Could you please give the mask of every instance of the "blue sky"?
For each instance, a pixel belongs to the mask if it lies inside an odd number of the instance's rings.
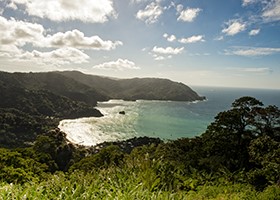
[[[167,78],[190,85],[195,85],[258,88],[273,88],[280,89],[280,0],[176,0],[172,1],[162,0],[52,0],[45,1],[39,0],[0,0],[0,70],[29,72],[61,70],[79,70],[85,73],[123,78],[142,77],[156,77]]]

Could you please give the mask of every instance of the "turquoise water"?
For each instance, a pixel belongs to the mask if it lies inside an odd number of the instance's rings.
[[[143,101],[140,106],[138,120],[136,123],[135,128],[137,132],[142,135],[154,136],[166,139],[174,139],[184,137],[193,137],[199,135],[204,132],[209,124],[214,121],[214,117],[220,112],[229,109],[233,101],[238,98],[244,96],[252,96],[260,100],[266,105],[276,105],[280,108],[280,90],[271,90],[249,89],[223,88],[193,87],[193,89],[203,96],[207,96],[207,101],[193,103],[181,102],[155,102]]]
[[[122,140],[137,136],[145,136],[158,137],[164,139],[173,139],[185,137],[193,137],[199,135],[204,132],[209,124],[214,121],[214,117],[220,112],[229,109],[233,101],[238,98],[244,96],[252,96],[260,100],[266,105],[275,105],[280,107],[280,90],[239,89],[229,88],[197,87],[191,87],[201,95],[207,97],[207,101],[193,102],[153,101],[139,101],[133,102],[118,100],[112,100],[108,102],[100,102],[97,107],[105,116],[101,118],[85,118],[70,120],[64,120],[60,122],[59,128],[66,133],[69,140],[73,142],[89,146],[106,141]],[[119,111],[125,111],[126,115],[120,115]]]

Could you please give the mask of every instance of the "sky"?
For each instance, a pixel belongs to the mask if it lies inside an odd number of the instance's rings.
[[[11,72],[37,72],[71,70],[78,70],[84,73],[121,78],[146,77],[154,77],[165,78],[191,85],[280,89],[280,0],[157,0],[14,0],[0,0],[0,70]]]

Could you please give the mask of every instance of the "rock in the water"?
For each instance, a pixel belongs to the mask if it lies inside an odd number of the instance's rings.
[[[125,115],[125,111],[120,111],[119,114]]]

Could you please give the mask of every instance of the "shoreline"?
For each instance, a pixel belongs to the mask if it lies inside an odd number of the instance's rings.
[[[143,117],[145,118],[145,111],[142,110],[143,106],[146,107],[147,105],[152,108],[153,108],[155,104],[160,103],[164,107],[169,107],[173,110],[172,106],[177,105],[181,107],[190,106],[199,103],[208,101],[207,99],[203,100],[198,100],[190,102],[175,101],[155,100],[146,100],[128,101],[116,99],[111,99],[111,100],[102,102],[98,102],[95,108],[99,110],[103,115],[103,117],[84,117],[73,119],[64,119],[59,122],[58,128],[62,131],[66,133],[66,137],[71,143],[85,146],[89,146],[96,145],[103,142],[111,142],[120,140],[124,140],[135,137],[141,137],[143,136],[152,137],[156,136],[167,140],[176,138],[169,138],[172,133],[168,136],[163,134],[162,138],[159,131],[148,130],[144,130],[139,132],[139,127],[141,128],[143,125]],[[138,124],[139,109],[141,109],[141,122],[140,126],[136,125]],[[156,121],[155,127],[160,127],[160,123],[165,126],[165,122]],[[120,115],[119,112],[121,111],[125,111],[126,115]]]

